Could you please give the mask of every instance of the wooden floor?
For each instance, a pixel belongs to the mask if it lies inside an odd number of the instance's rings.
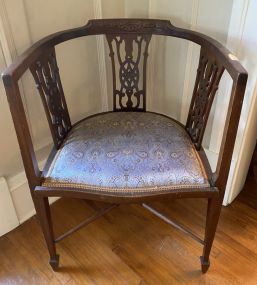
[[[232,205],[223,208],[219,225],[211,256],[211,267],[205,275],[201,274],[199,259],[202,250],[200,245],[189,237],[184,235],[157,218],[138,205],[127,205],[116,208],[103,217],[64,240],[57,245],[58,252],[61,256],[59,273],[53,272],[48,264],[48,255],[39,226],[35,218],[31,219],[0,239],[0,284],[64,284],[68,285],[83,284],[152,284],[156,285],[163,284],[257,284],[257,188],[254,181],[250,181],[246,186],[244,191]],[[194,231],[203,234],[204,214],[206,206],[203,200],[178,200],[153,204],[159,209],[187,226],[191,226]],[[55,222],[56,234],[60,234],[93,213],[100,204],[94,204],[83,201],[62,199],[56,202],[52,207]]]

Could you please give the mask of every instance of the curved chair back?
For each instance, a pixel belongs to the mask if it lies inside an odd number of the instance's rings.
[[[138,19],[107,19],[103,20],[90,20],[85,26],[52,34],[36,43],[17,59],[2,75],[8,98],[21,150],[28,179],[32,188],[40,183],[41,175],[37,164],[27,121],[18,86],[18,80],[28,68],[33,75],[43,103],[55,146],[59,148],[71,127],[71,123],[60,78],[55,52],[55,46],[65,41],[84,36],[105,34],[107,39],[110,51],[113,75],[113,111],[146,111],[146,73],[148,49],[152,35],[170,36],[189,40],[201,46],[198,69],[187,122],[185,127],[197,149],[201,151],[201,145],[209,114],[223,71],[227,70],[233,81],[233,85],[222,144],[216,172],[213,176],[213,184],[224,190],[227,179],[236,135],[247,78],[247,73],[235,57],[217,41],[205,35],[192,31],[175,27],[168,20]]]

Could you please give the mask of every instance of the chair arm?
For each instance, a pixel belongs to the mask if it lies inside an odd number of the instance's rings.
[[[41,177],[41,173],[38,166],[26,115],[22,99],[19,88],[18,81],[29,68],[35,80],[44,105],[47,117],[56,147],[57,147],[61,144],[61,140],[54,139],[58,136],[58,125],[61,125],[63,118],[68,126],[67,131],[70,129],[70,121],[62,89],[57,65],[55,59],[54,45],[59,43],[74,36],[73,30],[59,32],[51,35],[39,41],[33,45],[16,59],[7,69],[3,71],[2,76],[16,132],[20,148],[26,174],[31,189],[34,189],[36,185],[40,185]],[[47,89],[49,88],[53,90],[58,86],[58,96],[57,100],[53,98],[49,101],[46,97]],[[47,67],[50,59],[52,68],[54,71],[57,78],[55,82],[49,82],[49,70]],[[53,117],[53,113],[59,109],[55,107],[59,104],[64,104],[64,117],[60,113]],[[51,126],[55,123],[55,129]]]
[[[40,185],[41,178],[41,173],[39,169],[33,145],[25,112],[21,96],[19,89],[18,82],[12,82],[8,77],[8,84],[6,84],[5,77],[3,77],[6,92],[8,101],[16,132],[23,161],[26,174],[31,191],[38,185]]]
[[[58,32],[50,35],[40,40],[34,44],[14,60],[14,61],[7,69],[3,71],[2,76],[12,116],[20,148],[26,174],[31,190],[36,186],[41,184],[41,173],[39,169],[25,112],[18,84],[19,80],[26,71],[30,69],[39,90],[43,103],[52,135],[56,148],[60,146],[65,136],[71,127],[71,124],[67,108],[59,75],[59,71],[57,66],[54,46],[74,38],[101,33],[101,28],[95,30],[91,20],[86,25],[81,27]],[[61,111],[58,107],[62,106]]]
[[[228,177],[233,153],[239,122],[243,101],[247,80],[248,76],[247,72],[235,56],[227,49],[215,40],[202,34],[190,31],[187,38],[193,40],[209,51],[211,52],[214,57],[230,75],[233,81],[233,83],[226,119],[218,160],[216,170],[212,178],[212,185],[219,188],[222,193],[221,198],[222,200],[224,195]]]
[[[217,167],[215,173],[213,174],[212,181],[213,186],[218,187],[222,192],[221,198],[223,198],[228,177],[232,158],[241,111],[248,76],[247,72],[234,55],[227,49],[217,41],[209,37],[199,33],[191,31],[178,29],[176,28],[176,33],[179,33],[180,37],[187,39],[201,45],[201,52],[198,70],[198,79],[197,77],[189,113],[189,118],[191,110],[195,107],[195,98],[199,85],[207,83],[214,88],[210,92],[209,101],[210,105],[206,107],[204,132],[213,99],[217,90],[220,78],[224,70],[227,70],[233,80],[233,84],[226,119],[218,160]],[[208,72],[213,73],[212,66],[217,67],[216,76],[211,77],[211,79],[208,83]],[[201,55],[207,62],[207,66],[201,68]],[[202,135],[199,144],[195,146],[200,148],[201,144]],[[202,75],[200,74],[202,70],[205,70]],[[187,127],[190,120],[188,118]]]
[[[29,129],[26,115],[21,96],[18,83],[19,79],[27,69],[30,69],[35,81],[42,100],[53,140],[56,148],[58,149],[71,127],[71,123],[63,91],[56,59],[55,49],[50,44],[46,45],[47,41],[43,41],[43,44],[36,44],[17,59],[2,75],[3,80],[10,108],[22,156],[27,177],[32,190],[36,185],[40,185],[41,173],[38,166]]]

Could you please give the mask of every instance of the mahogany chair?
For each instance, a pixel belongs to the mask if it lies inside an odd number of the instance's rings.
[[[52,34],[36,43],[20,56],[16,60],[2,75],[20,147],[26,173],[35,207],[50,255],[50,264],[54,270],[58,268],[59,258],[56,252],[56,243],[68,235],[120,204],[127,203],[138,203],[165,221],[187,233],[203,245],[203,252],[201,259],[202,272],[206,272],[210,266],[209,257],[219,217],[230,166],[247,79],[247,73],[235,57],[228,50],[215,40],[205,35],[196,32],[175,27],[168,20],[136,19],[109,19],[107,20],[90,20],[85,26]],[[75,38],[105,34],[109,46],[113,75],[113,111],[94,115],[72,125],[70,119],[59,74],[55,52],[55,45]],[[163,115],[147,111],[146,102],[146,71],[149,45],[151,37],[156,35],[169,36],[191,41],[201,46],[199,62],[188,118],[185,126],[173,119]],[[27,69],[31,71],[43,103],[54,143],[54,147],[42,172],[39,170],[19,89],[18,81]],[[216,171],[212,173],[202,145],[202,141],[213,100],[224,70],[230,74],[233,84],[221,148]],[[109,202],[110,205],[58,238],[54,237],[48,199],[49,196],[68,197]],[[181,225],[177,225],[149,205],[149,201],[176,198],[208,198],[205,236],[203,240]]]

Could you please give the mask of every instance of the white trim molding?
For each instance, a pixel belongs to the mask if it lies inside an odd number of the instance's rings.
[[[6,65],[7,65],[11,64],[13,59],[17,56],[17,53],[13,38],[12,31],[8,20],[8,16],[4,0],[0,0],[0,40],[4,57],[5,59]]]
[[[147,84],[148,82],[146,89],[147,94],[146,98],[146,102],[147,110],[153,111],[152,105],[154,93],[154,77],[155,63],[155,59],[154,55],[156,54],[156,37],[152,37],[149,47],[149,54],[151,54],[151,55],[148,59],[148,65],[147,80]],[[155,18],[155,14],[154,13],[155,9],[155,5],[153,0],[149,0],[148,13],[149,18]]]
[[[102,103],[102,111],[108,111],[109,107],[108,106],[108,96],[107,77],[105,51],[104,39],[103,35],[99,35],[98,37],[97,35],[97,46],[98,64],[100,84],[100,88]],[[95,19],[99,19],[103,18],[102,9],[102,1],[100,0],[94,0],[94,15]]]
[[[26,35],[26,41],[28,41],[31,45],[31,40],[28,25],[28,21],[25,12],[24,2],[22,1],[17,4],[19,4],[17,7],[16,3],[12,3],[5,0],[0,0],[0,41],[2,48],[3,53],[5,60],[6,66],[10,65],[13,61],[18,55],[18,49],[16,44],[10,19],[8,12],[12,6],[12,5],[16,5],[15,8],[19,10],[20,20],[19,24],[25,26],[23,30]],[[24,94],[24,83],[22,78],[20,81],[20,91],[24,106],[25,111],[28,118],[28,122],[29,128],[33,138],[33,134],[31,124],[30,116],[27,105],[26,98]]]
[[[237,196],[243,188],[247,174],[252,155],[256,142],[257,128],[256,124],[257,104],[257,52],[256,48],[257,41],[257,37],[255,32],[257,23],[255,12],[257,8],[257,2],[248,0],[244,1],[238,0],[234,0],[230,23],[230,27],[228,37],[228,48],[234,52],[249,73],[248,79],[239,126],[237,136],[233,157],[235,164],[231,166],[225,197],[226,204],[230,204]]]
[[[5,234],[11,230],[19,225],[19,223],[15,208],[14,209],[12,198],[6,181],[4,177],[0,177],[0,218],[1,216],[0,223],[0,236],[4,235]]]
[[[186,122],[187,116],[188,114],[189,106],[191,99],[190,89],[189,86],[191,81],[192,73],[193,58],[194,50],[194,44],[191,42],[189,42],[188,45],[187,55],[185,73],[183,92],[181,104],[180,119],[180,123],[181,121],[184,125]],[[193,0],[191,15],[191,18],[190,29],[195,30],[197,29],[198,9],[199,9],[199,0]]]
[[[17,174],[7,179],[5,187],[5,196],[8,194],[10,198],[13,203],[17,219],[17,223],[12,225],[13,226],[10,230],[14,228],[18,225],[24,222],[36,214],[35,210],[30,193],[30,191],[25,172],[22,171]],[[49,200],[50,204],[54,202],[60,198],[58,197],[50,197]],[[39,162],[39,167],[41,168],[45,165],[46,159],[44,159]],[[7,208],[8,208],[8,215],[11,210],[10,203]],[[0,180],[0,192],[2,192],[1,189],[1,177]],[[1,235],[1,222],[0,224],[0,237]],[[0,205],[2,197],[0,193]],[[0,217],[1,215],[1,209],[0,210]],[[1,204],[0,207],[1,208]]]
[[[257,79],[256,81],[255,88],[252,94],[252,99],[250,105],[248,116],[244,131],[243,133],[239,152],[237,157],[235,166],[230,178],[231,181],[229,186],[230,186],[231,191],[228,192],[225,198],[228,205],[235,199],[242,189],[246,178],[252,155],[254,148],[256,144],[257,134],[256,118],[257,110]]]

